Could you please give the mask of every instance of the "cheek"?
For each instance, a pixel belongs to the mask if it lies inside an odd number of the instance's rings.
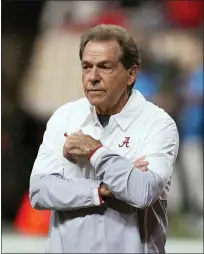
[[[109,91],[115,91],[116,93],[120,93],[121,90],[125,89],[127,85],[125,84],[127,84],[127,80],[126,76],[122,75],[119,73],[117,73],[117,74],[111,77],[108,77],[110,78],[106,80],[108,81],[104,83],[107,84],[108,87],[107,87]],[[118,91],[119,89],[120,91]]]
[[[85,89],[88,83],[88,80],[86,76],[84,75],[82,75],[82,82],[84,89]]]
[[[114,73],[110,74],[104,74],[102,77],[102,81],[107,88],[109,90],[113,90],[113,89],[115,85],[116,83],[117,85],[118,80],[117,82],[118,78],[118,74],[117,73]]]
[[[82,82],[85,82],[86,78],[84,74],[82,74]]]

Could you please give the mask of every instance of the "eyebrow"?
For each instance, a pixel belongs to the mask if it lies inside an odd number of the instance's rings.
[[[111,64],[114,62],[110,60],[104,60],[99,62],[98,61],[97,65],[106,64]],[[86,60],[82,60],[82,62],[80,63],[85,64],[92,64],[92,63]]]

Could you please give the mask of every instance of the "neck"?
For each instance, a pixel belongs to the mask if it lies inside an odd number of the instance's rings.
[[[105,115],[114,115],[120,113],[124,107],[127,102],[129,98],[129,93],[125,92],[120,98],[118,102],[114,106],[106,108],[104,107],[96,106],[96,111],[98,114]]]

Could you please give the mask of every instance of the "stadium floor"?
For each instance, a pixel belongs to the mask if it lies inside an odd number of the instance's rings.
[[[0,253],[41,253],[45,252],[46,240],[46,238],[38,237],[30,237],[10,232],[2,232],[2,252]],[[201,239],[176,239],[171,238],[167,240],[166,251],[168,253],[203,253],[203,240]]]

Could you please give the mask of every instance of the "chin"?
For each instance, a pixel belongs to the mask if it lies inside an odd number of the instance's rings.
[[[88,95],[87,98],[89,101],[91,105],[96,106],[100,106],[104,104],[105,102],[105,98],[100,96],[92,96]]]
[[[104,100],[97,98],[90,98],[92,99],[88,98],[89,101],[91,105],[96,106],[100,106],[104,104]]]

